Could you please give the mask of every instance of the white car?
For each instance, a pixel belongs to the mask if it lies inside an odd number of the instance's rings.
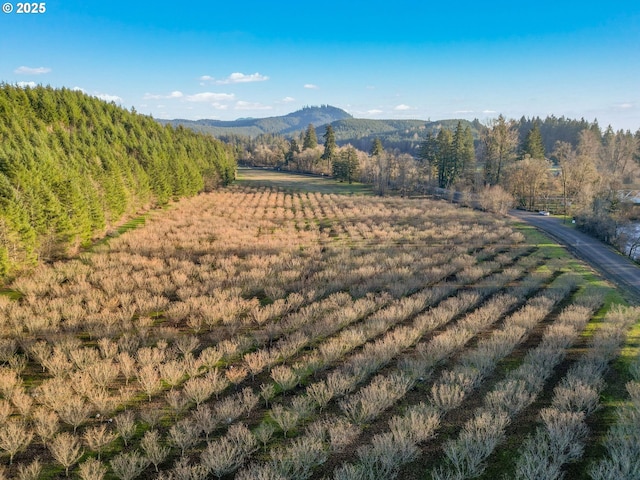
[[[539,215],[545,216],[549,216],[550,214],[550,212],[545,210],[541,210],[540,212],[539,210]]]

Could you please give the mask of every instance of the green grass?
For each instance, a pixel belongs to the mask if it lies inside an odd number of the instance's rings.
[[[613,303],[628,305],[628,303],[625,299],[620,291],[602,278],[592,269],[584,263],[575,258],[565,247],[559,244],[532,226],[521,222],[518,222],[513,226],[524,235],[528,243],[539,248],[542,252],[543,257],[549,259],[561,259],[567,262],[567,270],[579,274],[584,278],[586,285],[605,289],[605,313]]]
[[[0,296],[6,296],[10,299],[13,300],[17,300],[21,298],[22,294],[18,291],[2,287],[4,288],[0,288]]]
[[[117,237],[129,231],[145,225],[147,218],[149,218],[151,212],[148,212],[141,215],[131,219],[125,223],[119,226],[115,231],[96,241],[87,248],[88,251],[91,251],[91,249],[108,243],[110,239]]]
[[[237,170],[237,184],[255,187],[260,186],[274,186],[289,190],[316,192],[330,194],[357,195],[372,195],[373,191],[370,185],[355,182],[351,184],[344,182],[339,182],[329,177],[302,174],[261,169],[243,168]]]
[[[601,408],[590,417],[592,439],[587,444],[584,458],[577,467],[571,470],[572,478],[589,480],[588,470],[590,463],[604,454],[601,442],[609,427],[616,419],[616,409],[628,401],[624,384],[629,380],[628,367],[640,352],[640,321],[628,333],[627,338],[619,356],[610,364],[615,374],[608,377],[606,386],[601,395]],[[574,257],[561,245],[555,242],[532,226],[522,223],[516,223],[515,228],[524,234],[527,242],[539,248],[543,257],[549,260],[562,259],[566,264],[566,270],[574,272],[582,276],[584,283],[581,288],[593,287],[604,291],[604,305],[598,310],[582,333],[582,337],[591,337],[604,322],[606,314],[615,304],[628,305],[627,301],[619,289],[602,278],[588,266]],[[497,449],[491,466],[480,478],[494,478],[495,473],[512,471],[514,458],[518,453],[521,445],[508,440]],[[514,365],[507,365],[511,369]]]

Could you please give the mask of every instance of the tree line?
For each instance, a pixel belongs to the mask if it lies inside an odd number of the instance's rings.
[[[0,276],[4,276],[25,265],[64,256],[89,243],[91,239],[104,233],[126,215],[132,214],[144,206],[165,204],[173,199],[198,193],[232,181],[235,175],[235,158],[232,148],[209,136],[197,134],[181,127],[162,126],[150,117],[141,115],[74,90],[45,87],[25,88],[0,83]]]
[[[500,196],[500,204],[505,206],[504,195],[511,195],[516,206],[529,209],[549,209],[575,217],[582,228],[592,231],[609,242],[615,236],[621,217],[628,217],[631,209],[623,207],[619,198],[621,190],[640,188],[640,132],[616,131],[610,126],[603,130],[596,121],[572,120],[560,117],[508,119],[501,115],[478,129],[478,123],[458,122],[425,134],[415,154],[410,154],[388,147],[382,137],[372,139],[368,152],[348,144],[339,146],[333,125],[325,126],[321,144],[312,124],[290,139],[274,135],[245,139],[237,137],[231,139],[240,159],[250,164],[329,175],[348,182],[356,180],[372,184],[380,195],[394,189],[402,193],[424,193],[436,187],[479,195],[491,190]]]

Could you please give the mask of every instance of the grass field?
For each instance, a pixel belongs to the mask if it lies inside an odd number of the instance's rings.
[[[0,452],[4,452],[5,478],[41,479],[73,478],[92,479],[348,479],[559,478],[563,474],[572,479],[636,478],[623,468],[636,468],[640,379],[637,309],[626,307],[618,291],[539,232],[509,220],[436,200],[372,197],[364,186],[339,184],[322,178],[240,169],[238,182],[229,188],[180,201],[167,210],[153,214],[76,259],[38,268],[32,275],[16,279],[0,297]]]
[[[304,174],[289,172],[280,172],[266,169],[244,168],[238,168],[237,173],[237,180],[239,184],[256,187],[261,186],[271,186],[291,190],[326,193],[326,194],[363,195],[372,195],[373,191],[370,185],[363,184],[355,182],[351,184],[343,182],[339,182],[331,178],[308,174]]]

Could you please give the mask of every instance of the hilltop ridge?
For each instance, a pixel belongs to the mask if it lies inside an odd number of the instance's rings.
[[[224,140],[230,140],[235,136],[254,138],[264,135],[277,135],[292,137],[305,130],[309,124],[314,125],[320,138],[324,135],[327,125],[333,125],[336,139],[339,145],[349,144],[366,151],[374,138],[380,138],[388,148],[396,148],[404,152],[414,153],[427,132],[437,133],[441,128],[454,129],[458,121],[470,126],[475,138],[481,126],[478,121],[459,120],[455,119],[432,121],[413,119],[368,119],[356,118],[342,109],[328,105],[321,106],[308,106],[283,116],[260,118],[245,118],[232,121],[224,121],[208,119],[195,120],[159,120],[162,124],[180,125],[200,133],[205,133]]]
[[[202,133],[208,133],[217,137],[228,135],[242,135],[253,137],[263,134],[273,134],[288,135],[302,130],[312,123],[316,128],[336,121],[353,118],[350,114],[339,108],[328,105],[308,106],[286,115],[262,118],[244,118],[231,121],[225,121],[209,119],[193,120],[176,119],[172,120],[160,120],[161,123],[170,124],[175,126],[180,125]]]

